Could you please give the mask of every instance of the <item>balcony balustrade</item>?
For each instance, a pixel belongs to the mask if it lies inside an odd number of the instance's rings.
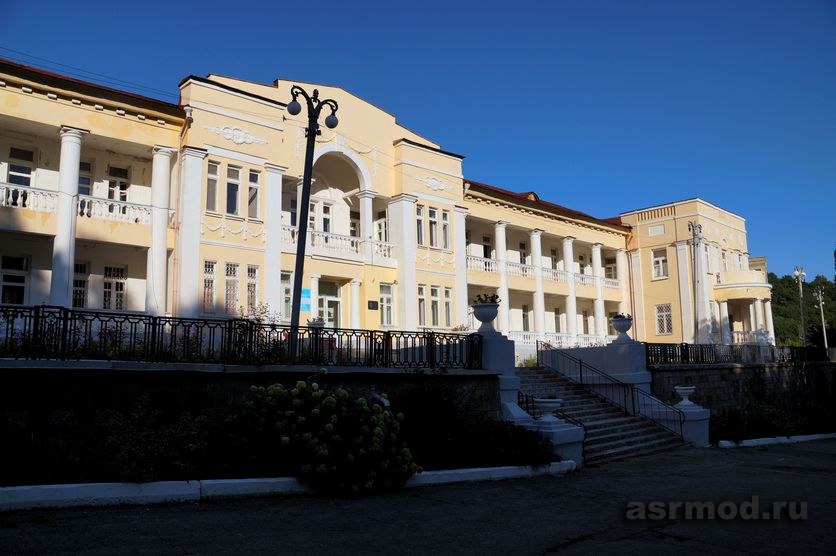
[[[513,275],[527,277],[532,278],[534,275],[535,266],[513,262],[509,262],[505,264],[509,275]]]
[[[510,331],[505,335],[513,341],[522,345],[535,345],[538,341],[542,341],[559,348],[590,347],[604,346],[612,342],[617,337],[613,336],[603,336],[579,334],[575,336],[564,333],[556,333],[552,332],[540,333],[528,331]]]
[[[373,253],[375,257],[390,258],[394,258],[394,244],[386,242],[378,241],[372,241],[373,249]]]
[[[329,252],[337,254],[359,254],[361,240],[357,237],[338,234],[313,230],[309,232],[310,241],[311,246],[316,250]]]
[[[543,276],[545,280],[547,280],[566,283],[568,280],[568,273],[562,270],[549,268],[543,268]]]
[[[574,273],[575,280],[576,284],[580,285],[595,286],[595,277],[592,275],[583,274],[579,273]]]
[[[616,279],[608,278],[604,278],[604,288],[620,289],[621,285],[621,284],[620,280]]]
[[[79,195],[78,208],[78,216],[87,218],[118,221],[150,225],[151,221],[151,206],[141,205],[120,201],[100,198],[84,195]]]
[[[31,211],[53,213],[57,210],[58,193],[55,191],[45,190],[36,188],[5,183],[0,183],[0,207],[6,207],[31,210]]]
[[[486,272],[497,273],[498,271],[497,261],[493,259],[469,255],[467,258],[467,268],[470,270],[474,270]]]

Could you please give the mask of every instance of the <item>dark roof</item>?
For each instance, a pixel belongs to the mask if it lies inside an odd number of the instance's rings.
[[[560,205],[547,201],[542,201],[534,191],[524,192],[516,192],[490,185],[465,179],[464,183],[470,184],[471,188],[475,187],[498,195],[511,198],[514,202],[535,207],[545,211],[553,212],[576,219],[586,221],[592,223],[629,230],[631,228],[621,223],[618,217],[603,219],[597,218],[585,213]]]
[[[177,87],[181,87],[184,83],[190,80],[212,85],[233,92],[269,103],[281,107],[286,107],[287,104],[280,101],[259,95],[240,89],[206,78],[190,75],[181,80]]]
[[[0,58],[0,71],[4,70],[27,79],[44,83],[51,86],[67,89],[71,89],[90,96],[105,96],[116,97],[119,101],[161,112],[173,116],[183,118],[185,114],[179,105],[121,90],[67,76]]]
[[[460,159],[460,160],[465,158],[465,156],[448,151],[443,150],[439,148],[428,145],[414,141],[405,138],[401,138],[394,141],[393,143],[404,142],[411,145],[420,147],[424,148],[450,156]]]

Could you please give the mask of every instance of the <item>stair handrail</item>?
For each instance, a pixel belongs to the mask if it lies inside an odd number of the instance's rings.
[[[535,401],[536,397],[532,394],[521,391],[518,391],[518,405],[535,420],[539,420],[542,416],[542,411],[537,407]],[[577,419],[566,414],[561,409],[556,409],[551,412],[556,414],[562,419],[567,421],[581,428],[583,432],[583,440],[585,440],[587,435],[587,430],[585,425]]]
[[[622,408],[629,414],[642,416],[682,437],[683,433],[684,413],[678,408],[666,403],[633,384],[626,383],[567,353],[554,347],[547,342],[537,341],[538,364],[555,372],[574,383],[584,386],[589,392]],[[577,367],[577,373],[566,372],[570,369],[551,365],[546,362],[546,352],[563,358]]]

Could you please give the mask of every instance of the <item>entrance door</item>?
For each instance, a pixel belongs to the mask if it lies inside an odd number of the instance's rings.
[[[320,282],[320,293],[318,301],[318,309],[319,315],[325,322],[325,327],[336,328],[340,326],[341,320],[339,289],[338,284],[331,282]]]

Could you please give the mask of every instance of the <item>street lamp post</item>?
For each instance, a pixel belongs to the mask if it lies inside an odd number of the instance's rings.
[[[297,230],[297,243],[293,290],[292,294],[291,325],[292,330],[298,329],[300,316],[301,302],[301,295],[307,234],[310,192],[312,175],[313,158],[316,136],[321,134],[320,126],[318,121],[322,108],[327,106],[332,113],[325,118],[325,125],[330,129],[336,128],[338,121],[336,114],[338,107],[337,102],[331,99],[319,100],[319,90],[314,88],[313,95],[309,95],[305,90],[295,84],[291,89],[292,100],[287,106],[288,113],[294,116],[301,112],[302,106],[297,100],[299,96],[303,97],[307,103],[308,117],[308,125],[305,132],[307,138],[302,189],[302,195],[298,209]],[[317,301],[312,300],[312,304]]]
[[[801,321],[801,334],[803,346],[806,348],[806,325],[804,312],[803,293],[803,284],[806,274],[803,267],[797,265],[793,273],[797,280],[799,291],[799,297]]]
[[[813,295],[817,299],[820,311],[822,327],[822,331],[824,347],[825,351],[829,350],[828,349],[828,345],[826,328],[824,315],[823,310],[823,306],[824,302],[823,297],[823,291],[820,286],[818,289],[814,291]]]

